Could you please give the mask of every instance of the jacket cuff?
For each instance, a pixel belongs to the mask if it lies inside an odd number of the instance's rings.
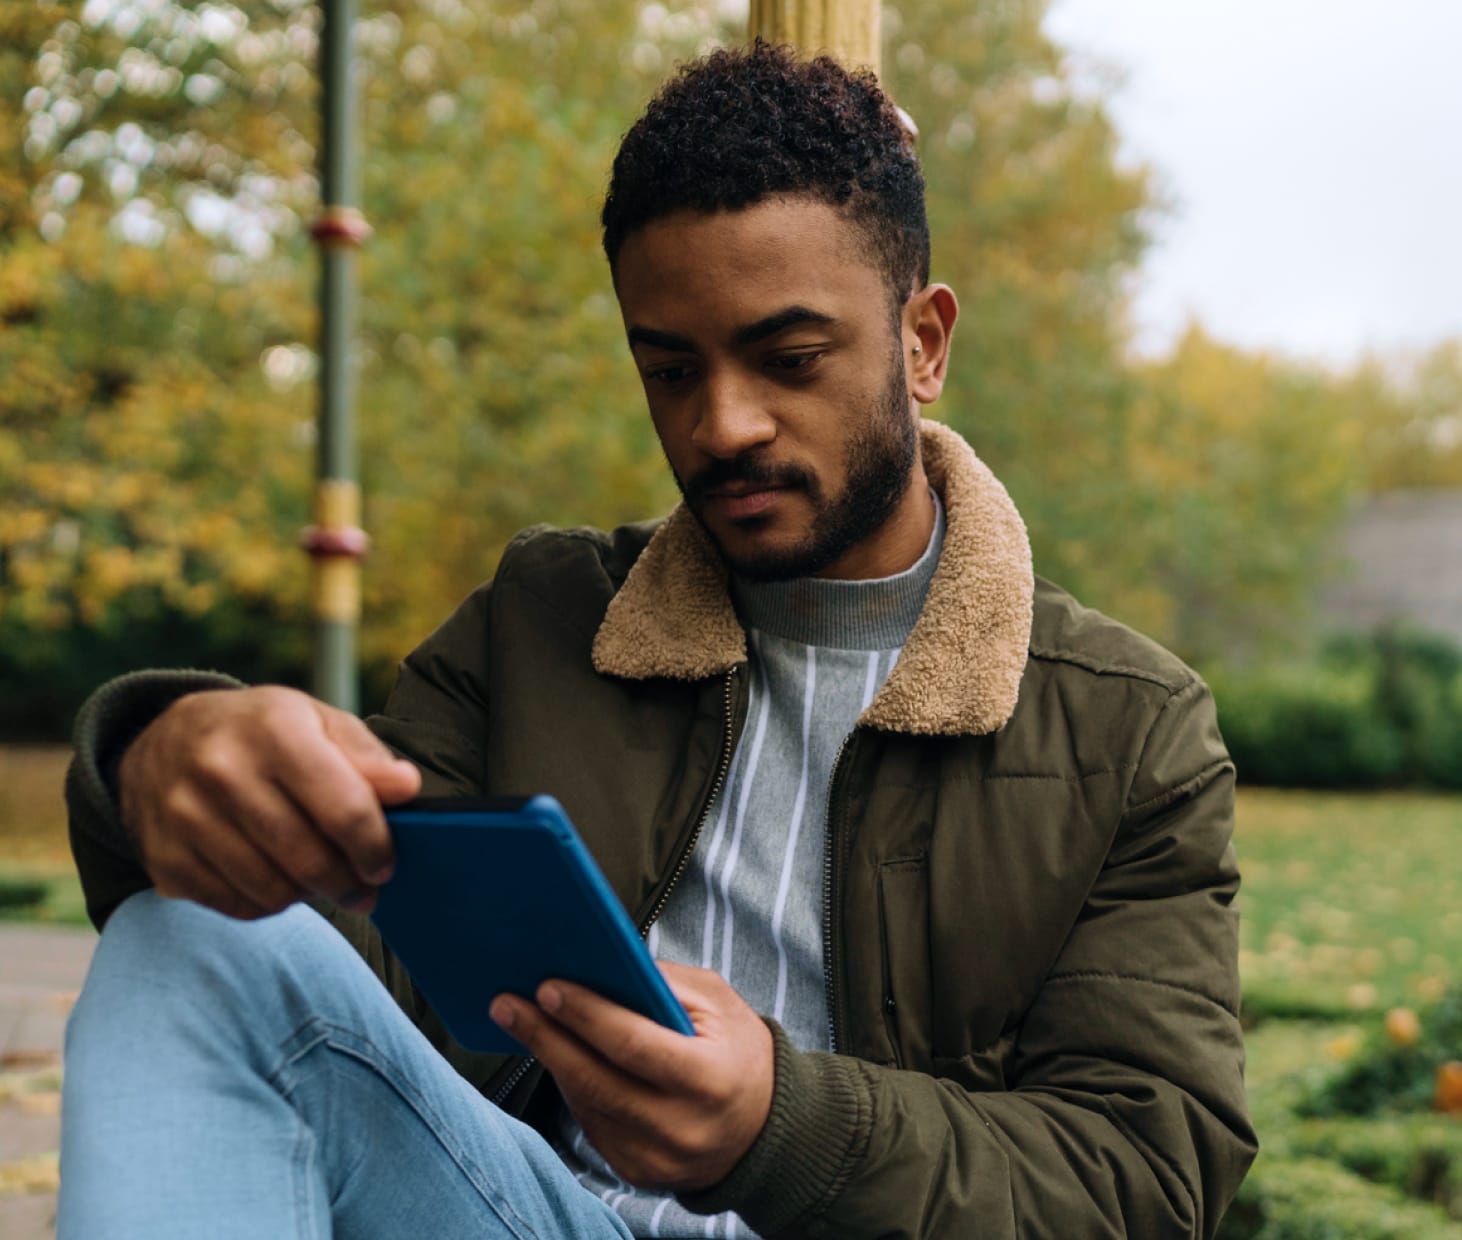
[[[115,782],[116,765],[131,742],[172,703],[185,695],[202,690],[241,687],[242,682],[218,672],[184,670],[163,672],[147,671],[127,674],[111,680],[91,695],[79,711],[72,736],[75,750],[73,786],[91,810],[120,831]]]
[[[756,1141],[726,1179],[709,1189],[678,1195],[684,1207],[702,1215],[734,1210],[758,1233],[770,1237],[805,1226],[841,1194],[867,1153],[872,1124],[872,1094],[855,1060],[842,1055],[798,1052],[778,1023],[765,1020],[774,1037],[774,1092],[768,1119]]]

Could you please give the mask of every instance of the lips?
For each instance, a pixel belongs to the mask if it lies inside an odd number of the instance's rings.
[[[775,505],[779,498],[789,488],[778,486],[768,486],[752,484],[727,484],[709,491],[706,496],[707,502],[720,510],[725,517],[732,520],[740,520],[763,516]]]

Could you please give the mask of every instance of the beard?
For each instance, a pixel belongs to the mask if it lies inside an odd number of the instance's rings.
[[[843,461],[845,482],[841,493],[829,498],[819,477],[796,463],[771,465],[757,459],[756,453],[714,463],[687,480],[675,478],[689,509],[716,542],[733,571],[747,580],[766,582],[816,575],[883,527],[908,489],[917,455],[918,433],[911,413],[902,353],[893,351],[884,390],[857,413],[857,429],[847,445]],[[752,556],[732,556],[719,542],[704,520],[703,511],[708,491],[731,482],[802,489],[815,512],[805,536],[794,545]]]

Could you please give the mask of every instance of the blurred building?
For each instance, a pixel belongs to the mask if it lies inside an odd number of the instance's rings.
[[[1369,630],[1392,622],[1402,622],[1462,641],[1462,489],[1400,491],[1376,496],[1357,508],[1346,521],[1340,536],[1341,571],[1335,582],[1322,591],[1320,602],[1321,623],[1328,630]]]

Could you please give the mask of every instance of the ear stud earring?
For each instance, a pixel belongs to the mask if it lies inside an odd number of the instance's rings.
[[[912,355],[919,355],[922,351],[922,346],[915,344],[912,349]]]

